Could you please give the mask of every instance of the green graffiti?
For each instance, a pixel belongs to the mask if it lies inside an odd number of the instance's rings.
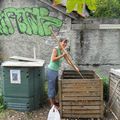
[[[39,7],[39,8],[34,7],[32,8],[7,8],[1,11],[0,12],[0,35],[9,35],[14,34],[15,30],[16,27],[20,34],[34,35],[45,36],[50,36],[52,34],[50,28],[56,27],[59,28],[62,26],[62,20],[59,19],[51,16],[49,16],[49,12],[48,9]]]

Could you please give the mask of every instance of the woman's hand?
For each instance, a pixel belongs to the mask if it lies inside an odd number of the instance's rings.
[[[65,57],[66,55],[66,53],[62,52],[64,53],[60,56]]]

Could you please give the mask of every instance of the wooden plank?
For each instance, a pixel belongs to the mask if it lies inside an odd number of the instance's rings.
[[[63,76],[66,75],[80,75],[78,73],[72,72],[63,72],[62,76],[63,74]],[[86,73],[81,71],[81,74],[84,75],[90,75],[94,76],[94,73],[92,72],[86,72]]]
[[[110,82],[110,87],[115,87],[116,85],[116,83],[112,82]],[[120,83],[118,83],[117,87],[120,88]]]
[[[72,79],[68,79],[70,80],[66,80],[62,81],[63,84],[61,85],[67,84],[65,85],[69,84],[68,85],[70,84],[77,85],[88,85],[86,84],[91,85],[100,85],[99,80],[90,80],[92,81],[83,80],[79,79],[81,80]]]
[[[96,73],[92,70],[80,70],[81,73]],[[64,70],[63,73],[65,72],[70,73],[75,73],[75,71],[73,70]]]
[[[115,118],[116,120],[120,120],[117,118],[120,118],[120,113],[117,117],[115,113],[113,113],[115,112],[110,109],[110,111]]]
[[[99,110],[100,108],[100,106],[90,106],[84,105],[86,106],[82,105],[79,105],[81,106],[63,106],[63,110],[67,109],[68,110],[73,110],[71,111],[76,110],[89,110],[87,109],[92,110],[94,109],[95,110]]]
[[[120,76],[116,75],[118,74],[110,73],[110,79],[111,77],[115,78],[120,79]]]
[[[9,58],[11,59],[21,61],[34,62],[40,62],[44,63],[45,61],[46,60],[38,59],[30,58],[18,56],[13,56]]]
[[[87,86],[94,87],[99,86],[100,88],[100,83],[98,82],[94,83],[96,82],[83,82],[79,83],[73,82],[75,83],[69,82],[71,83],[66,83],[62,84],[62,87],[76,87],[74,86],[79,87],[84,87],[82,86],[89,87]]]
[[[113,93],[115,89],[115,87],[111,87],[110,85],[110,88],[112,92],[110,93]],[[117,87],[115,92],[118,91],[120,91],[120,88]]]
[[[60,79],[58,83],[59,83],[58,86],[59,84],[58,90],[59,88],[59,101],[61,101],[62,97],[62,90],[61,92],[62,86],[62,81]],[[60,104],[60,114],[62,117],[62,106],[61,102],[59,102]]]
[[[63,101],[60,103],[64,106],[68,106],[67,105],[71,106],[72,105],[79,105],[77,106],[82,105],[101,105],[101,101],[100,100],[96,101],[98,100],[80,100],[82,101],[78,100],[80,101]]]
[[[110,78],[110,82],[113,82],[115,85],[117,83],[118,79],[112,78]]]
[[[70,92],[72,93],[67,92],[62,94],[62,97],[67,96],[75,97],[76,96],[101,96],[101,92],[97,91],[99,92],[94,91],[92,92],[87,91],[89,92],[83,91],[79,92],[75,93],[77,92]]]
[[[94,77],[92,76],[83,76],[83,78],[80,76],[71,76],[67,75],[69,76],[64,76],[63,79],[84,79],[82,78],[87,79],[94,79]]]
[[[95,79],[93,77],[89,77],[83,76],[84,77],[83,78],[82,77],[80,76],[76,77],[78,76],[74,77],[70,76],[68,77],[63,77],[63,79],[82,79],[82,80],[84,79],[82,78],[87,79]]]
[[[101,118],[101,115],[99,114],[62,114],[63,118]]]
[[[76,72],[73,72],[75,73],[71,72],[67,73],[68,72],[64,72],[62,76],[71,75],[81,76]],[[96,74],[90,73],[81,73],[82,75],[87,76],[94,76]]]
[[[64,79],[63,81],[62,79],[62,84],[69,83],[73,83],[71,84],[76,83],[99,83],[99,79],[83,79],[85,80],[81,79],[74,79],[76,80],[70,79]]]
[[[101,103],[100,107],[101,111],[101,116],[103,117],[104,112],[103,99],[103,81],[101,80],[99,81],[101,85],[100,84],[101,89],[100,87],[101,94],[100,96],[101,98]]]
[[[117,104],[115,107],[114,105],[111,109],[119,119],[120,116],[120,106],[118,109]]]
[[[92,109],[90,110],[88,109],[84,110],[82,109],[78,110],[80,109],[74,110],[68,109],[70,110],[66,109],[63,109],[64,114],[68,113],[66,114],[70,113],[71,114],[92,114],[93,113],[100,114],[101,110],[100,112],[100,109],[98,110],[94,109],[96,110]]]
[[[40,67],[44,65],[44,62],[30,62],[16,61],[6,61],[4,62],[3,62],[1,66],[8,67]]]
[[[118,81],[114,81],[114,83],[111,79],[110,84],[110,86],[115,86]],[[118,86],[120,86],[120,83],[118,83]]]
[[[85,87],[83,88],[72,88],[74,89],[71,88],[62,88],[62,92],[68,92],[66,91],[72,92],[74,90],[75,92],[84,91],[100,91],[100,88],[94,87],[95,88],[89,87]]]
[[[120,78],[120,76],[117,75],[113,73],[110,73],[110,89],[109,87],[110,93],[110,97],[111,99],[110,104],[112,111],[116,114],[114,115],[119,116],[118,118],[120,117],[119,114],[120,116],[120,111],[119,113],[120,109],[120,100],[119,102],[120,94],[120,83],[117,82],[119,82]],[[114,97],[113,95],[114,92]],[[116,88],[116,92],[115,90]],[[118,83],[118,86],[117,84]]]
[[[100,97],[62,97],[62,100],[67,100],[72,101],[70,100],[74,101],[73,100],[75,101],[82,100],[101,100]]]
[[[115,77],[110,77],[110,81],[115,82],[117,82],[119,79]]]
[[[110,94],[114,92],[115,87],[114,86],[110,86]],[[117,87],[115,93],[116,91],[120,92],[120,87]]]
[[[95,84],[96,83],[89,83],[91,84],[87,83],[85,83],[81,84],[83,83],[79,84],[74,84],[68,83],[70,84],[66,83],[68,84],[64,84],[63,83],[62,88],[72,88],[70,89],[75,88],[85,88],[92,87],[90,88],[96,87],[100,88],[100,84],[99,83]]]
[[[112,79],[116,81],[118,81],[120,78],[114,75],[110,75],[110,79]]]

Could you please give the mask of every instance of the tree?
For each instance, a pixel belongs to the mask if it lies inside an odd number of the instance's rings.
[[[85,6],[86,4],[91,11],[95,11],[96,9],[96,0],[54,0],[54,5],[61,4],[62,4],[63,1],[67,2],[66,3],[65,7],[66,5],[66,11],[67,13],[71,13],[73,11],[77,11],[77,13],[81,15],[81,13],[82,15],[85,8]]]
[[[94,14],[95,17],[99,17],[110,18],[119,18],[120,16],[120,0],[97,0],[97,8]]]
[[[89,10],[94,12],[93,16],[95,17],[99,17],[114,18],[119,18],[120,16],[120,0],[54,0],[54,2],[57,6],[57,4],[62,4],[63,1],[66,1],[66,11],[67,13],[71,13],[73,11],[77,11],[78,14],[82,15],[85,8],[85,4],[87,6]]]

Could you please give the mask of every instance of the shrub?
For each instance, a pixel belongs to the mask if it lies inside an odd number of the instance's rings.
[[[95,17],[110,18],[120,18],[120,0],[97,0],[97,8],[94,14]]]
[[[109,81],[107,77],[102,77],[103,83],[103,97],[105,102],[108,102],[109,96]]]
[[[0,112],[5,109],[5,107],[3,101],[3,96],[0,96]]]

